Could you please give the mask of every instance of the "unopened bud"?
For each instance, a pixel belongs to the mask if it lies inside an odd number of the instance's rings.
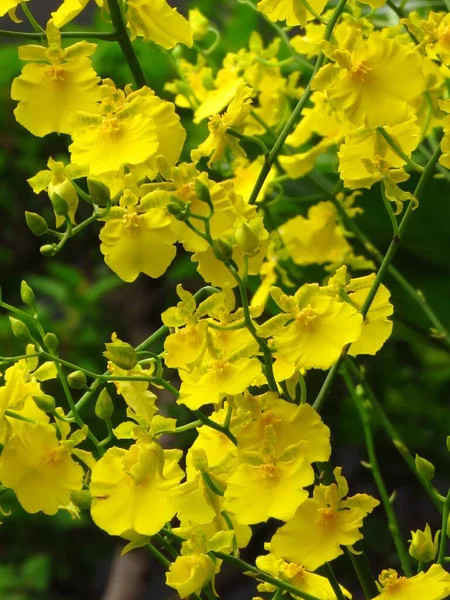
[[[51,396],[46,394],[42,394],[38,395],[33,395],[33,399],[37,407],[41,410],[46,413],[52,413],[55,411],[56,405],[55,399]]]
[[[69,206],[66,200],[56,192],[51,193],[51,201],[56,215],[61,216],[65,216],[69,214]]]
[[[40,247],[40,253],[44,256],[53,256],[56,252],[57,247],[56,244],[47,244]]]
[[[433,464],[429,461],[423,458],[416,454],[415,458],[415,462],[416,468],[419,474],[423,477],[428,480],[433,480],[435,473],[435,468]]]
[[[233,248],[228,242],[221,238],[217,238],[219,239],[214,240],[212,250],[213,248],[213,253],[217,260],[222,262],[226,262],[232,259],[233,252]]]
[[[189,10],[188,14],[189,22],[192,28],[194,40],[196,41],[201,40],[208,34],[209,28],[209,22],[207,18],[196,8]]]
[[[193,448],[191,451],[191,455],[193,463],[194,468],[199,472],[203,472],[207,471],[209,466],[207,456],[205,450],[201,448]]]
[[[27,341],[31,340],[31,335],[27,325],[18,319],[10,316],[9,318],[12,331],[14,337],[20,341]]]
[[[35,236],[41,236],[45,234],[48,230],[48,225],[46,221],[43,217],[36,213],[26,211],[25,216],[26,222],[28,227]]]
[[[448,436],[446,440],[446,443],[447,449],[450,453],[450,436]]]
[[[24,303],[25,304],[30,307],[35,307],[35,296],[33,291],[31,287],[23,280],[21,283],[20,294],[21,292],[21,298]]]
[[[83,490],[79,491],[70,493],[70,498],[73,503],[80,509],[89,510],[91,506],[92,500],[91,494],[89,490]]]
[[[95,413],[97,417],[105,421],[109,421],[113,414],[114,410],[114,406],[111,398],[107,390],[103,389],[100,393],[96,402],[95,407]]]
[[[136,366],[138,358],[135,349],[129,344],[120,340],[105,344],[107,351],[102,354],[112,362],[112,363],[120,368],[128,371],[132,369]]]
[[[73,372],[68,375],[67,380],[68,384],[72,389],[79,390],[83,389],[86,385],[87,381],[86,375],[82,371],[78,370]]]
[[[94,204],[103,207],[107,205],[111,198],[110,190],[107,185],[100,181],[95,179],[88,178],[87,183],[90,196]]]
[[[43,340],[44,342],[45,347],[51,352],[53,352],[57,349],[58,345],[58,339],[57,337],[54,333],[50,332],[45,335]]]
[[[197,197],[200,201],[205,202],[208,206],[212,206],[211,198],[209,189],[203,182],[196,178],[195,183],[195,193]]]
[[[183,206],[176,202],[172,201],[167,204],[167,211],[174,217],[179,221],[186,221],[189,217],[188,211]]]
[[[409,554],[418,561],[422,563],[433,562],[438,552],[439,544],[439,537],[440,531],[437,531],[433,539],[432,533],[428,523],[425,527],[424,531],[418,530],[414,532],[412,530],[411,533],[412,537],[409,549]]]
[[[256,233],[253,229],[249,224],[244,222],[239,225],[236,231],[235,236],[236,241],[242,249],[244,253],[248,255],[253,256],[257,253],[260,247],[260,241]]]

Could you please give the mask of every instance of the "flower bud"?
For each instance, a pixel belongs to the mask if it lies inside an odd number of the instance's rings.
[[[257,235],[253,229],[249,224],[244,222],[239,225],[235,233],[235,237],[236,241],[243,250],[244,254],[248,255],[253,256],[257,253],[260,247],[260,241]]]
[[[194,468],[199,472],[203,472],[207,471],[209,466],[207,456],[203,448],[191,448],[191,455],[193,463]]]
[[[69,206],[65,199],[56,192],[51,193],[51,200],[55,214],[59,216],[67,216],[69,213]]]
[[[190,25],[191,25],[193,33],[193,37],[195,41],[202,40],[208,34],[209,26],[209,22],[207,18],[196,8],[189,10],[188,16]]]
[[[89,510],[91,506],[92,500],[91,494],[89,490],[83,490],[79,491],[70,493],[70,498],[73,503],[76,506],[81,509]]]
[[[53,256],[56,252],[56,248],[57,248],[56,244],[47,244],[40,247],[40,253],[44,256]]]
[[[95,407],[95,413],[98,418],[105,421],[109,421],[113,414],[114,410],[114,406],[111,397],[105,387],[100,393],[96,402]]]
[[[46,221],[43,217],[36,213],[26,211],[25,216],[26,222],[28,227],[35,236],[41,236],[45,234],[48,230],[48,225]]]
[[[195,183],[195,193],[197,197],[200,201],[205,202],[208,206],[212,206],[211,198],[209,189],[203,182],[196,178]]]
[[[25,304],[30,307],[35,307],[36,302],[34,293],[31,287],[23,280],[21,283],[20,294],[21,292],[21,298],[24,303]]]
[[[232,259],[233,252],[233,248],[227,241],[222,238],[219,238],[213,241],[213,253],[217,260],[222,262],[226,262]]]
[[[57,349],[58,345],[58,339],[57,337],[54,333],[50,332],[45,335],[43,340],[44,342],[45,347],[51,352],[53,352]]]
[[[82,371],[78,370],[69,374],[67,378],[68,385],[75,390],[79,390],[83,389],[86,385],[87,381],[86,376]]]
[[[56,405],[55,399],[51,396],[46,394],[41,394],[39,395],[33,395],[33,400],[39,409],[46,413],[52,413],[55,411]]]
[[[27,341],[31,340],[31,335],[27,325],[18,319],[10,316],[9,318],[12,331],[14,337],[20,341]]]
[[[432,562],[437,555],[439,546],[439,539],[440,531],[437,531],[433,541],[433,538],[430,526],[426,524],[424,531],[418,530],[414,532],[412,530],[411,533],[412,537],[409,549],[409,554],[418,561],[424,563]]]
[[[432,463],[416,454],[415,461],[416,468],[419,474],[423,477],[428,480],[433,480],[435,473],[435,468]]]
[[[88,178],[87,183],[90,196],[94,204],[98,206],[103,207],[107,205],[111,198],[110,190],[107,185],[100,181],[92,178]]]
[[[136,352],[132,346],[128,343],[117,340],[113,342],[105,344],[107,351],[102,354],[112,362],[112,363],[120,368],[128,371],[132,369],[136,366],[138,358]]]
[[[178,220],[180,221],[184,221],[188,219],[189,217],[187,212],[183,206],[176,202],[169,202],[166,207],[168,212]]]
[[[448,451],[450,452],[450,436],[448,436],[446,440],[446,446]]]

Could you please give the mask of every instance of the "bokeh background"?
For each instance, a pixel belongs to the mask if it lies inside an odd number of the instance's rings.
[[[104,264],[99,249],[97,224],[72,240],[56,258],[43,258],[38,251],[42,240],[33,236],[25,224],[24,210],[38,212],[52,221],[51,207],[45,195],[35,196],[25,180],[44,167],[49,156],[64,157],[68,139],[54,134],[38,140],[14,121],[10,84],[20,71],[15,42],[3,38],[0,49],[0,281],[3,298],[13,304],[20,302],[19,287],[23,278],[35,289],[46,326],[58,335],[62,356],[99,373],[104,369],[103,346],[113,332],[135,345],[160,326],[160,312],[175,302],[175,285],[181,281],[193,291],[202,285],[187,255],[180,254],[165,276],[157,281],[142,276],[133,284],[123,284]],[[4,514],[0,528],[0,600],[162,600],[177,597],[165,586],[162,571],[142,550],[135,551],[120,560],[121,543],[93,526],[87,515],[74,521],[66,513],[51,517],[26,515],[8,492],[0,498],[0,506]],[[387,281],[395,305],[395,326],[393,336],[376,357],[362,359],[369,382],[409,448],[436,465],[436,487],[445,493],[450,482],[446,438],[450,433],[449,399],[450,389],[450,354],[437,338],[433,338],[420,310],[391,279]],[[450,328],[450,190],[448,184],[435,177],[411,222],[395,263],[408,280],[425,295],[446,326]],[[368,469],[361,463],[367,459],[360,420],[342,385],[337,381],[322,416],[332,431],[333,463],[342,465],[353,492],[363,491],[377,495]],[[405,539],[409,539],[409,531],[430,523],[434,531],[440,527],[439,517],[384,432],[377,425],[375,438],[382,471],[390,492],[396,492],[394,503]],[[218,65],[225,54],[246,45],[251,32],[256,29],[268,40],[273,33],[253,11],[234,0],[198,0],[194,2],[222,33],[222,41],[214,57]],[[374,571],[398,565],[382,508],[378,508],[365,526],[365,545]],[[381,251],[386,249],[390,239],[390,225],[375,188],[359,201],[365,213],[357,218],[358,224]],[[153,89],[165,98],[164,83],[176,75],[166,54],[153,45],[136,42],[138,53]],[[94,57],[95,69],[104,77],[112,77],[119,86],[130,82],[130,74],[116,43],[101,43]],[[217,586],[224,599],[247,600],[256,594],[254,582],[224,567]],[[290,191],[291,200],[276,210],[277,223],[308,208],[300,199],[311,192],[310,184],[300,181]],[[7,315],[0,314],[0,355],[17,354],[22,350],[11,337]],[[263,550],[263,542],[276,524],[256,527],[251,546],[243,552],[243,558],[250,561]],[[190,112],[180,112],[190,140],[183,157],[205,137],[206,126],[192,128]],[[72,27],[109,29],[93,4]],[[32,0],[29,5],[42,24],[59,4],[57,0]],[[356,581],[346,556],[335,561],[338,577],[352,590]],[[322,372],[308,374],[309,393],[313,398],[324,377]],[[166,413],[185,419],[170,399],[160,397]],[[324,277],[323,271],[308,269],[299,273],[306,281]],[[25,28],[0,18],[0,29]],[[186,12],[189,2],[171,2]],[[80,219],[89,214],[87,206],[81,206]],[[180,443],[190,444],[188,435]],[[328,163],[322,169],[336,168]],[[93,418],[92,427],[100,427]]]

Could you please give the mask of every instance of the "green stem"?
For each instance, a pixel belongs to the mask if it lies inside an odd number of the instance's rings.
[[[33,424],[35,424],[35,420],[28,418],[24,416],[19,413],[17,413],[8,409],[6,409],[4,413],[6,417],[7,416],[14,419]]]
[[[302,591],[289,584],[284,581],[275,578],[246,562],[236,557],[220,552],[210,552],[210,554],[226,562],[228,562],[243,572],[250,572],[255,575],[258,580],[271,584],[281,590],[288,592],[293,596],[295,596],[304,600],[321,600],[317,597]]]
[[[364,593],[366,599],[369,600],[379,595],[379,591],[377,587],[366,556],[364,552],[361,552],[354,544],[355,553],[348,549],[347,551]]]
[[[418,172],[423,173],[424,167],[415,162],[403,152],[401,148],[386,131],[383,127],[378,127],[377,130],[391,147],[397,155],[405,161],[405,163]]]
[[[395,5],[395,3],[391,0],[386,0],[386,4],[399,18],[400,19],[404,18],[405,16],[401,8]],[[419,45],[419,41],[414,34],[410,32],[406,26],[404,27],[412,40],[416,45]]]
[[[343,369],[343,378],[352,399],[360,415],[362,423],[371,470],[375,482],[381,498],[388,522],[389,528],[404,572],[407,577],[411,577],[413,572],[408,551],[403,541],[397,517],[391,502],[390,497],[382,476],[377,458],[372,429],[370,416],[365,405],[365,400],[357,391],[347,369]]]
[[[121,7],[119,3],[120,0],[108,0],[108,4],[111,18],[114,28],[117,33],[119,44],[135,81],[136,85],[140,88],[148,85],[147,80],[136,54],[128,33],[123,17]]]
[[[338,582],[331,566],[329,563],[325,563],[322,568],[325,576],[328,580],[332,588],[337,600],[345,600],[345,597],[341,587]]]
[[[243,309],[245,324],[250,333],[257,343],[260,349],[263,354],[267,381],[271,391],[277,391],[278,389],[273,370],[273,363],[272,356],[266,342],[257,335],[257,331],[250,314],[246,283],[247,277],[248,261],[248,257],[244,255],[244,278],[240,277],[237,271],[231,264],[227,263],[226,265],[237,282]]]
[[[440,539],[438,559],[438,563],[443,566],[445,562],[445,557],[447,545],[447,537],[448,525],[450,510],[450,490],[449,490],[444,504],[444,508],[442,516],[442,523]]]
[[[148,543],[146,547],[155,559],[167,570],[170,566],[171,562],[152,544]]]
[[[310,98],[312,91],[312,82],[316,74],[323,65],[325,61],[325,55],[321,51],[315,64],[311,77],[303,94],[293,111],[288,121],[278,137],[268,157],[263,166],[250,196],[249,204],[254,204],[256,201],[268,175],[277,157],[287,138]],[[326,28],[323,40],[330,41],[334,29],[341,14],[345,7],[347,0],[339,0],[337,5]]]
[[[164,538],[161,534],[157,534],[152,537],[156,541],[173,557],[171,558],[177,559],[179,555],[179,552],[177,552],[170,542]]]
[[[27,19],[35,31],[37,33],[46,37],[46,33],[45,31],[37,21],[29,9],[26,3],[25,2],[21,2],[21,7]]]
[[[383,428],[395,447],[417,479],[418,479],[425,491],[441,514],[443,511],[442,504],[437,497],[434,489],[430,486],[430,482],[421,475],[417,470],[414,458],[401,438],[398,432],[387,416],[384,410],[364,376],[355,363],[347,357],[346,360],[346,366],[364,389],[365,397],[369,401],[372,408],[376,413]]]
[[[398,224],[397,219],[394,213],[391,203],[386,196],[384,182],[381,182],[381,194],[384,205],[391,222],[393,230],[393,235],[398,237]]]
[[[394,236],[380,266],[376,276],[360,311],[363,317],[365,318],[376,295],[384,279],[390,265],[398,249],[400,242],[412,213],[414,202],[409,202],[398,229],[398,235]],[[338,360],[330,369],[325,380],[313,405],[318,412],[322,409],[328,393],[337,375],[351,344],[344,347]],[[428,182],[431,177],[436,164],[441,154],[440,146],[438,146],[433,154],[420,178],[415,190],[414,195],[417,200],[420,200]]]
[[[231,135],[242,141],[244,141],[258,145],[262,151],[264,156],[269,156],[269,151],[267,147],[263,141],[258,138],[254,136],[248,136],[230,128],[227,130],[227,134]]]

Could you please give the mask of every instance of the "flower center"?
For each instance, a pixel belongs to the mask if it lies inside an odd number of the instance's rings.
[[[309,305],[301,310],[296,317],[296,322],[302,325],[306,326],[310,326],[315,320],[317,316],[312,307]]]
[[[354,63],[350,72],[350,76],[353,81],[365,82],[368,73],[372,70],[362,62],[358,63]]]

